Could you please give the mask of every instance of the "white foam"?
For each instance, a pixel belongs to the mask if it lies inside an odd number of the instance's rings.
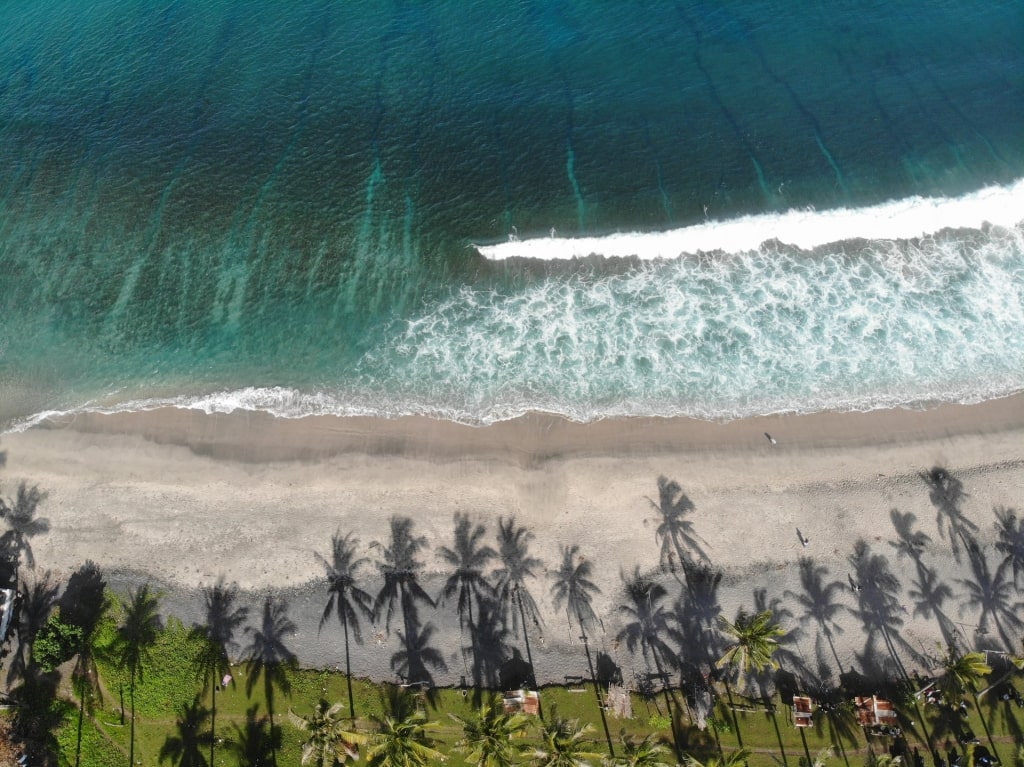
[[[712,221],[671,231],[618,233],[605,236],[572,238],[545,237],[474,246],[482,255],[491,260],[522,258],[542,260],[562,260],[598,255],[606,257],[636,257],[647,260],[676,258],[684,254],[718,251],[737,253],[754,251],[764,242],[774,240],[806,249],[851,239],[894,240],[926,236],[947,228],[979,228],[986,223],[1010,228],[1024,220],[1024,178],[1008,186],[991,186],[957,198],[930,198],[914,197],[861,208],[843,208],[819,211],[811,209],[792,210],[779,214],[752,215],[725,221]]]

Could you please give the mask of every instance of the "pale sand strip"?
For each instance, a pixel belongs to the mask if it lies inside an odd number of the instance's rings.
[[[751,603],[753,587],[767,588],[771,597],[799,590],[796,562],[808,555],[830,568],[830,579],[846,580],[853,543],[864,538],[908,585],[914,571],[886,543],[893,538],[890,509],[913,513],[931,541],[929,563],[960,597],[959,581],[969,573],[951,557],[919,473],[942,464],[963,480],[969,496],[963,509],[979,525],[978,540],[987,548],[993,540],[992,506],[1024,506],[1024,398],[1018,396],[974,406],[942,406],[931,410],[769,417],[719,424],[676,419],[629,419],[579,425],[540,415],[481,429],[412,418],[389,420],[320,417],[288,421],[245,412],[222,417],[175,409],[127,415],[83,416],[2,438],[9,458],[1,476],[5,496],[22,477],[50,492],[41,513],[51,521],[51,532],[32,541],[38,563],[64,573],[90,558],[112,571],[139,571],[186,590],[223,574],[247,588],[300,587],[323,574],[311,552],[326,552],[335,529],[353,530],[364,543],[386,539],[388,517],[408,514],[435,547],[449,543],[453,511],[469,512],[494,529],[494,519],[511,514],[536,533],[535,551],[550,571],[558,568],[560,544],[575,543],[597,566],[595,608],[606,624],[599,641],[626,667],[635,663],[614,646],[621,570],[655,571],[659,558],[655,541],[657,482],[660,475],[679,482],[696,506],[692,520],[713,562],[727,573],[720,600],[726,614]],[[573,635],[548,597],[549,580],[535,589],[547,617],[547,637],[537,659],[542,677],[565,674],[562,652]],[[317,643],[315,623],[322,599],[310,595],[296,640],[309,663],[336,662],[336,648]],[[902,634],[910,641],[935,648],[935,621],[908,617]],[[865,638],[857,623],[846,617],[840,652],[847,657],[863,648]],[[457,647],[458,621],[440,612],[430,618],[441,630],[438,646]],[[397,642],[393,635],[362,662],[367,674],[386,675],[386,650]],[[430,590],[439,591],[443,566],[432,550],[425,556]],[[977,616],[950,603],[953,619],[970,623]],[[462,673],[462,658],[450,652],[451,674]],[[813,656],[813,626],[799,649]],[[805,549],[796,538],[797,526],[811,541]]]

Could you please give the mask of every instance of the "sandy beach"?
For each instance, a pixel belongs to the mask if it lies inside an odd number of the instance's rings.
[[[270,589],[285,596],[298,629],[292,643],[305,665],[332,666],[342,661],[337,631],[316,626],[326,598],[314,552],[327,553],[334,531],[354,532],[371,562],[364,571],[371,594],[379,588],[375,542],[386,543],[391,516],[408,516],[432,547],[424,556],[424,586],[435,595],[448,574],[435,549],[451,544],[453,514],[463,512],[486,525],[492,543],[498,518],[511,516],[534,533],[532,553],[545,563],[532,590],[544,614],[544,625],[530,629],[538,678],[557,682],[583,664],[577,634],[551,602],[549,574],[560,564],[560,546],[574,543],[594,567],[596,627],[593,642],[630,676],[645,664],[614,639],[621,628],[622,574],[638,569],[667,585],[670,602],[680,592],[679,577],[661,564],[658,525],[659,477],[676,482],[694,506],[688,515],[710,568],[724,575],[716,599],[726,617],[753,606],[756,588],[778,603],[780,620],[795,633],[788,649],[812,668],[823,654],[819,628],[799,604],[801,557],[827,568],[824,580],[842,583],[834,598],[844,606],[834,638],[842,665],[864,666],[874,640],[857,615],[855,544],[862,541],[869,556],[880,555],[898,581],[899,635],[909,651],[900,660],[922,670],[943,636],[935,616],[919,608],[913,584],[920,567],[894,548],[893,512],[914,515],[914,528],[929,537],[920,558],[953,591],[942,607],[969,643],[1001,641],[994,624],[978,636],[979,610],[970,602],[972,571],[962,551],[957,562],[948,524],[933,504],[923,473],[940,466],[963,485],[962,512],[985,560],[998,568],[993,508],[1024,506],[1024,396],[967,406],[944,405],[929,409],[766,417],[719,424],[678,419],[609,420],[581,426],[542,414],[481,428],[409,418],[390,420],[320,417],[288,421],[254,413],[215,415],[176,409],[58,419],[1,439],[8,458],[0,476],[5,497],[24,479],[49,493],[39,513],[50,521],[50,532],[31,541],[38,567],[65,576],[88,558],[102,565],[115,589],[150,579],[164,590],[166,609],[188,622],[201,618],[199,588],[222,575],[240,585],[254,604]],[[449,671],[435,673],[436,682],[454,684],[467,672],[459,647],[459,623],[450,605],[423,617],[439,628],[433,642],[445,655]],[[353,654],[354,672],[379,678],[395,678],[388,662],[400,641],[379,626]]]

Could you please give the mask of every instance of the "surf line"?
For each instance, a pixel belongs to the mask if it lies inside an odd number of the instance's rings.
[[[766,241],[775,240],[807,250],[834,242],[855,239],[886,240],[909,239],[933,234],[944,229],[966,228],[977,229],[986,224],[1008,228],[1024,223],[1024,178],[1008,186],[992,186],[955,198],[924,198],[917,196],[860,208],[802,209],[776,213],[749,215],[733,219],[707,221],[684,228],[655,232],[622,232],[601,236],[566,238],[546,236],[524,237],[507,242],[473,245],[487,259],[527,258],[545,260],[581,258],[593,255],[647,259],[668,259],[691,253],[722,251],[732,253],[756,250]]]

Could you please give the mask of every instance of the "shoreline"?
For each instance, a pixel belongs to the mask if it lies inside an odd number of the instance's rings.
[[[67,431],[85,434],[134,435],[156,443],[187,447],[197,454],[225,460],[256,463],[295,460],[320,460],[340,454],[401,455],[431,460],[455,460],[468,457],[512,460],[526,465],[556,458],[708,451],[755,451],[772,446],[764,435],[771,434],[776,440],[775,449],[813,449],[896,445],[1024,429],[1024,393],[967,405],[946,403],[922,409],[899,408],[862,411],[777,414],[724,421],[708,421],[685,417],[625,417],[578,423],[553,414],[533,413],[482,427],[418,416],[404,416],[392,419],[374,417],[318,415],[295,419],[278,417],[262,411],[238,411],[228,414],[210,414],[197,410],[171,407],[113,414],[83,413],[49,418],[26,431]],[[16,438],[16,434],[0,435],[0,440]]]
[[[321,417],[291,421],[252,413],[217,415],[175,410],[73,418],[0,438],[7,464],[0,470],[0,492],[9,497],[22,479],[49,493],[37,515],[49,521],[49,532],[32,538],[37,578],[46,568],[62,579],[90,558],[99,564],[118,591],[149,578],[166,593],[166,608],[187,623],[202,620],[200,588],[222,576],[237,583],[254,606],[269,592],[284,594],[297,629],[292,648],[308,667],[333,666],[340,651],[334,632],[318,630],[324,602],[323,567],[313,554],[328,554],[333,533],[354,533],[368,562],[361,574],[370,594],[380,589],[378,563],[392,517],[408,517],[428,545],[420,555],[423,586],[436,597],[451,569],[437,551],[452,544],[453,514],[462,513],[487,527],[484,542],[494,546],[497,519],[512,517],[534,535],[530,552],[542,562],[532,586],[545,625],[530,630],[539,680],[551,682],[570,672],[586,673],[573,631],[550,592],[567,544],[595,565],[593,607],[602,624],[593,643],[623,668],[644,666],[615,641],[622,624],[623,577],[636,571],[663,584],[674,600],[681,583],[660,556],[659,482],[676,482],[693,507],[686,515],[709,567],[723,576],[715,604],[727,617],[763,596],[780,599],[793,614],[786,622],[809,669],[819,648],[813,626],[803,624],[791,595],[801,590],[801,563],[809,557],[842,586],[834,597],[847,608],[836,643],[844,666],[871,651],[871,635],[855,618],[856,596],[845,585],[864,545],[894,573],[906,612],[896,616],[909,646],[932,647],[943,638],[935,620],[911,610],[915,567],[892,548],[896,511],[928,537],[927,564],[952,591],[947,610],[965,624],[979,619],[962,584],[972,577],[963,557],[953,552],[923,475],[938,465],[964,483],[963,513],[982,552],[994,558],[994,509],[1024,507],[1024,395],[970,406],[941,405],[932,410],[778,416],[719,423],[671,419],[628,419],[576,424],[541,414],[483,428],[413,419],[380,420]],[[450,603],[426,613],[450,670],[436,673],[437,684],[456,684],[464,665],[458,617]],[[394,678],[389,664],[400,639],[378,626],[353,656],[353,673],[379,680]],[[921,658],[907,657],[907,667],[928,671]]]

